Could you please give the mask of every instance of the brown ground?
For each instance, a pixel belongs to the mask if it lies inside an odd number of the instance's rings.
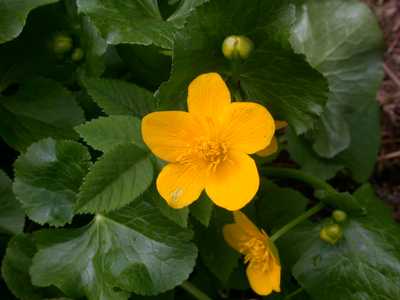
[[[381,148],[378,162],[374,178],[375,184],[378,192],[383,199],[388,201],[394,205],[395,209],[395,218],[400,221],[400,0],[364,0],[373,10],[378,17],[385,36],[386,46],[384,67],[385,71],[385,78],[378,96],[382,109],[382,115]]]

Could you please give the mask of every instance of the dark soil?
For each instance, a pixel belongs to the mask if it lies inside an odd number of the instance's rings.
[[[364,0],[370,6],[377,16],[383,31],[386,45],[384,60],[385,77],[377,98],[381,105],[381,147],[378,161],[373,179],[377,191],[381,198],[391,203],[394,207],[394,217],[400,222],[400,0]]]

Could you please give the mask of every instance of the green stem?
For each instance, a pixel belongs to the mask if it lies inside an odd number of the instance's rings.
[[[325,190],[329,193],[337,193],[335,189],[330,185],[324,181],[317,178],[311,175],[305,173],[301,171],[289,168],[269,167],[263,170],[266,176],[270,176],[280,178],[289,178],[298,180],[311,185],[315,190],[321,189]]]
[[[273,243],[274,242],[280,237],[289,231],[293,228],[307,219],[325,207],[324,203],[321,202],[316,205],[288,223],[280,229],[273,234],[270,239]]]
[[[314,196],[321,201],[329,205],[343,209],[345,211],[364,214],[365,212],[363,208],[357,200],[353,196],[348,193],[341,193],[337,191],[331,185],[320,179],[299,170],[288,168],[271,167],[267,167],[261,170],[263,175],[270,177],[282,178],[286,179],[288,178],[297,180],[308,184],[312,186],[315,190]]]
[[[188,281],[186,281],[181,284],[181,286],[182,288],[194,297],[199,300],[212,300],[210,297],[200,290],[194,285]]]
[[[284,300],[289,300],[296,296],[297,295],[303,292],[305,290],[301,287],[299,288],[287,296],[286,296]]]

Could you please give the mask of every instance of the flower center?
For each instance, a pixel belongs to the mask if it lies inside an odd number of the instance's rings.
[[[214,140],[201,140],[196,146],[196,151],[203,160],[212,165],[212,167],[216,167],[218,164],[226,159],[227,152],[227,148],[225,144],[222,142]]]
[[[268,267],[268,263],[271,258],[270,254],[266,246],[264,241],[259,238],[255,237],[254,237],[243,243],[240,252],[245,255],[245,263],[249,263],[248,262],[252,265],[258,265],[264,270]]]

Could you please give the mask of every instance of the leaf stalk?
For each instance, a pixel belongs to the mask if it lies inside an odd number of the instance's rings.
[[[209,296],[199,289],[193,284],[188,281],[186,281],[181,284],[181,288],[182,288],[187,292],[197,299],[200,300],[213,300],[213,299],[209,297]]]

